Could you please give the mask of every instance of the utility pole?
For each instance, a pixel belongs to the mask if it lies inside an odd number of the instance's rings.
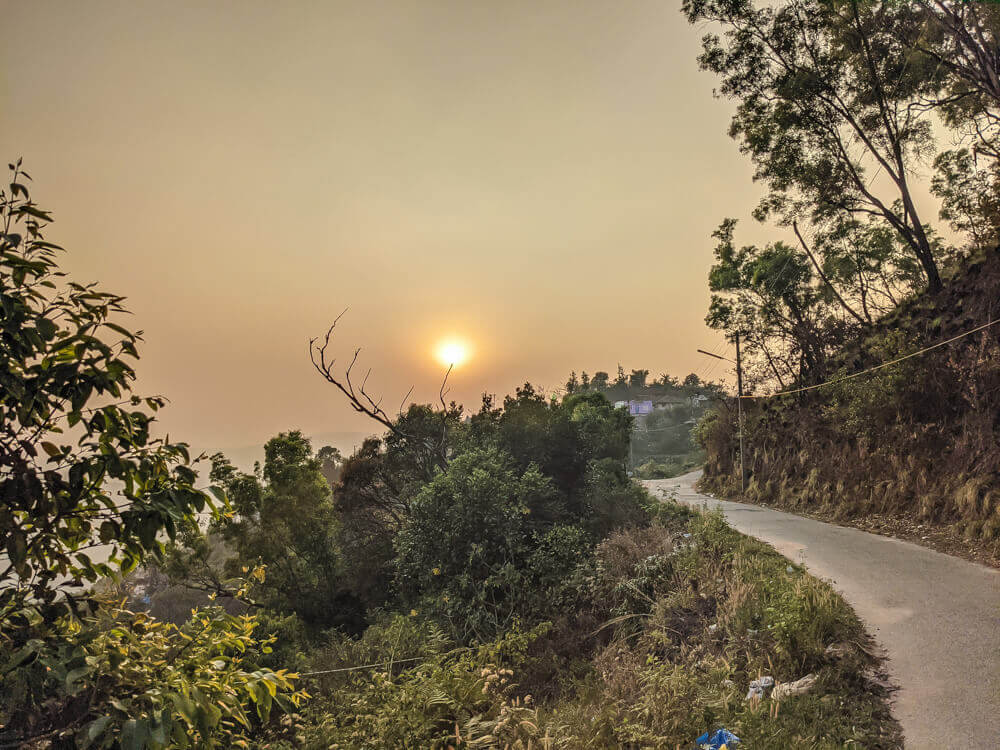
[[[746,477],[744,463],[744,441],[743,418],[742,402],[743,398],[743,385],[740,342],[740,334],[736,331],[735,339],[738,394],[737,398],[738,406],[739,440],[739,452],[741,484],[741,495],[745,494]]]
[[[741,495],[745,493],[746,479],[744,461],[744,430],[742,404],[743,396],[743,388],[742,365],[740,342],[740,333],[735,333],[736,357],[735,361],[737,378],[737,394],[740,472],[741,482]],[[696,351],[711,357],[733,363],[733,360],[698,348]]]

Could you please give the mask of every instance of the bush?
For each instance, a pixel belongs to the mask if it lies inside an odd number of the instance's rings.
[[[246,747],[253,730],[269,719],[273,703],[290,712],[307,696],[293,687],[294,674],[257,667],[257,659],[269,652],[271,639],[258,640],[253,634],[258,624],[253,616],[233,616],[220,607],[196,610],[186,624],[178,626],[112,605],[80,623],[68,618],[60,621],[61,640],[30,640],[11,660],[17,666],[0,680],[0,691],[10,718],[3,728],[24,740],[39,739],[77,744],[82,747],[165,748],[170,747]]]
[[[538,742],[548,734],[552,748],[565,746],[565,741],[557,738],[557,730],[539,714],[530,695],[519,695],[516,682],[517,668],[524,660],[531,644],[544,634],[545,628],[524,632],[514,628],[502,638],[475,648],[449,648],[440,635],[430,640],[435,651],[417,665],[397,671],[380,668],[352,672],[340,679],[341,687],[331,700],[310,710],[312,720],[291,746],[310,749],[397,748],[489,748],[545,746]],[[375,634],[366,634],[370,654],[395,651],[396,637],[435,632],[425,623],[405,626],[395,619]]]
[[[546,525],[538,519],[545,516],[557,498],[551,482],[532,466],[522,473],[516,470],[510,458],[496,449],[472,450],[455,458],[450,465],[423,489],[412,502],[409,517],[396,539],[398,586],[407,601],[445,622],[460,641],[475,637],[486,641],[509,628],[517,617],[531,619],[533,614],[522,607],[533,599],[538,582],[533,579],[531,566],[552,563],[560,555],[567,555],[566,534],[549,538],[550,552],[540,551],[540,543],[547,538]]]

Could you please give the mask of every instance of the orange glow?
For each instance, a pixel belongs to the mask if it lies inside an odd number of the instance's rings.
[[[439,342],[435,350],[435,356],[441,364],[448,367],[452,366],[457,367],[461,365],[468,360],[471,355],[471,349],[468,343],[462,340],[454,338],[449,338]]]

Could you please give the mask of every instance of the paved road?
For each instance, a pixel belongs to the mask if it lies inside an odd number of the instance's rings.
[[[701,472],[694,472],[681,477],[643,482],[656,495],[673,489],[682,503],[722,508],[730,524],[742,532],[761,539],[795,562],[802,563],[815,575],[831,582],[861,617],[888,654],[890,675],[900,689],[895,694],[893,712],[902,725],[907,748],[922,750],[1000,746],[1000,572],[906,542],[753,505],[717,500],[692,489]]]

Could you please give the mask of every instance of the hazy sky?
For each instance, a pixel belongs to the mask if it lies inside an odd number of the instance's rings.
[[[730,104],[713,99],[714,76],[696,69],[701,30],[687,26],[676,1],[642,2],[200,2],[78,1],[4,3],[4,42],[0,49],[0,145],[4,162],[21,154],[34,178],[34,198],[57,218],[48,237],[70,249],[65,264],[76,280],[94,280],[129,298],[133,325],[146,331],[138,390],[172,399],[161,420],[172,436],[212,450],[260,443],[282,429],[300,428],[311,434],[370,428],[310,367],[306,343],[347,306],[334,346],[345,359],[359,345],[371,388],[396,405],[412,384],[416,401],[434,400],[443,368],[430,356],[437,339],[452,333],[473,341],[476,356],[454,374],[452,396],[475,408],[483,391],[505,394],[526,379],[553,390],[571,371],[641,367],[680,376],[712,365],[694,349],[719,347],[721,338],[704,326],[713,230],[724,216],[741,217],[740,242],[776,236],[748,220],[761,190],[751,183],[751,167],[726,134]]]

